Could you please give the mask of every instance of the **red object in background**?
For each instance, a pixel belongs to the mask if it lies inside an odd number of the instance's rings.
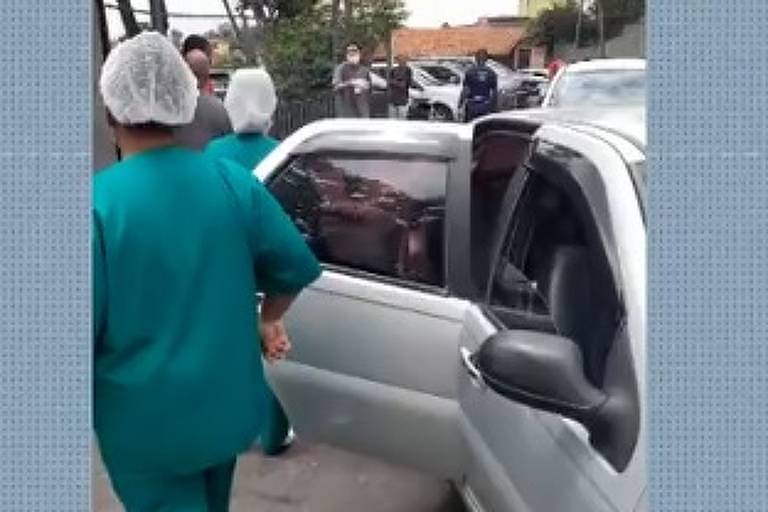
[[[560,69],[566,65],[564,61],[558,58],[556,58],[550,62],[547,68],[550,80],[552,80]]]
[[[214,81],[209,79],[203,88],[203,92],[206,94],[213,95],[214,93]]]

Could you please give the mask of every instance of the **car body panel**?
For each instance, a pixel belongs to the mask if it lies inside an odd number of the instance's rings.
[[[324,265],[323,275],[299,297],[285,321],[295,347],[289,362],[268,369],[269,376],[299,435],[311,440],[334,444],[420,469],[445,478],[459,478],[463,459],[462,440],[457,419],[455,360],[458,337],[468,302],[448,295],[442,288],[419,289],[372,275]],[[256,168],[256,174],[269,183],[271,174],[296,156],[308,153],[342,152],[346,154],[409,155],[445,160],[449,167],[447,179],[451,180],[451,161],[460,160],[460,147],[470,142],[466,127],[435,123],[382,120],[331,120],[313,123],[292,135]],[[451,215],[451,197],[447,190],[447,218]],[[451,258],[448,253],[445,261],[450,275]]]
[[[520,510],[633,510],[647,483],[645,418],[632,460],[624,472],[618,474],[591,446],[585,429],[570,420],[513,403],[473,382],[468,373],[460,372],[461,411],[480,436],[468,436],[467,457],[482,458],[485,451],[491,452],[506,476],[506,481],[497,474],[492,476],[482,470],[492,466],[469,463],[467,485],[473,486],[473,492],[487,510],[518,510],[509,506],[513,495],[521,498],[525,504]],[[641,412],[645,411],[645,246],[645,228],[632,182],[627,172],[615,172],[626,165],[620,154],[601,140],[562,126],[545,126],[536,133],[539,139],[585,152],[597,166],[608,191],[609,215],[619,263],[619,278],[628,314],[629,338],[641,396]],[[470,307],[460,345],[472,352],[496,330],[477,307]],[[541,483],[542,475],[559,490],[555,493]]]
[[[418,290],[330,268],[299,299],[286,320],[295,348],[290,361],[268,368],[268,375],[301,437],[365,453],[453,480],[472,509],[490,512],[556,510],[633,511],[646,486],[645,301],[645,225],[626,163],[644,160],[644,149],[618,133],[633,132],[629,118],[642,125],[645,118],[629,113],[592,113],[592,121],[582,121],[587,114],[576,112],[557,114],[544,110],[497,114],[470,125],[374,120],[337,120],[316,122],[293,134],[254,170],[264,180],[294,155],[323,150],[424,154],[453,161],[449,187],[467,187],[472,129],[485,122],[531,125],[535,138],[583,152],[596,164],[608,191],[606,221],[617,279],[623,291],[631,349],[641,396],[642,426],[634,456],[625,472],[619,474],[591,447],[585,428],[569,420],[510,401],[474,382],[462,364],[461,347],[474,351],[497,329],[479,307],[444,290]],[[448,209],[450,218],[453,199],[462,195],[448,189]],[[449,220],[450,230],[458,232],[469,229]]]
[[[553,101],[553,97],[558,85],[567,74],[578,73],[586,73],[604,71],[638,71],[646,69],[646,63],[645,59],[630,59],[612,58],[610,59],[597,59],[579,62],[567,65],[562,67],[551,81],[541,105],[544,108],[554,108]]]

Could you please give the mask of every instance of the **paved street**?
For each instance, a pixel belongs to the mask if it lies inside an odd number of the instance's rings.
[[[297,443],[284,457],[276,459],[265,458],[256,453],[250,453],[243,458],[238,469],[233,496],[232,511],[237,512],[432,512],[465,512],[460,500],[447,483],[436,481],[414,472],[390,466],[377,461],[327,447]],[[118,512],[122,510],[113,497],[107,478],[100,463],[94,463],[94,483],[93,512]]]

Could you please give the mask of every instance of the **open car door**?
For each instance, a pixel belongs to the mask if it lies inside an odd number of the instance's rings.
[[[371,455],[447,478],[458,477],[463,459],[459,425],[455,367],[459,335],[468,302],[454,295],[453,269],[459,264],[450,248],[454,217],[461,215],[461,205],[452,204],[454,181],[466,178],[468,136],[466,127],[419,123],[378,123],[368,131],[362,123],[345,129],[343,122],[323,122],[304,128],[284,142],[256,171],[293,219],[324,266],[322,277],[301,295],[288,316],[287,326],[294,348],[289,360],[268,369],[275,390],[300,437]]]

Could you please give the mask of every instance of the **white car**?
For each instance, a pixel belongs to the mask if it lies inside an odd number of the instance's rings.
[[[644,106],[646,94],[646,61],[642,59],[597,59],[567,65],[560,70],[553,80],[541,106],[547,108],[556,107],[572,108],[580,107]]]
[[[459,102],[461,94],[461,86],[457,84],[444,84],[417,66],[410,66],[416,87],[410,90],[410,96],[412,100],[424,100],[431,105],[430,118],[439,121],[459,121],[462,117],[459,106]],[[377,63],[371,67],[372,83],[374,89],[387,89],[387,84],[385,77],[387,68],[385,64]]]
[[[298,434],[304,439],[371,455],[453,482],[471,512],[647,512],[646,292],[645,159],[645,109],[544,109],[491,115],[469,124],[384,120],[333,119],[310,124],[291,135],[254,170],[285,209],[324,266],[322,277],[301,295],[285,321],[295,347],[288,360],[267,369],[271,382]]]

